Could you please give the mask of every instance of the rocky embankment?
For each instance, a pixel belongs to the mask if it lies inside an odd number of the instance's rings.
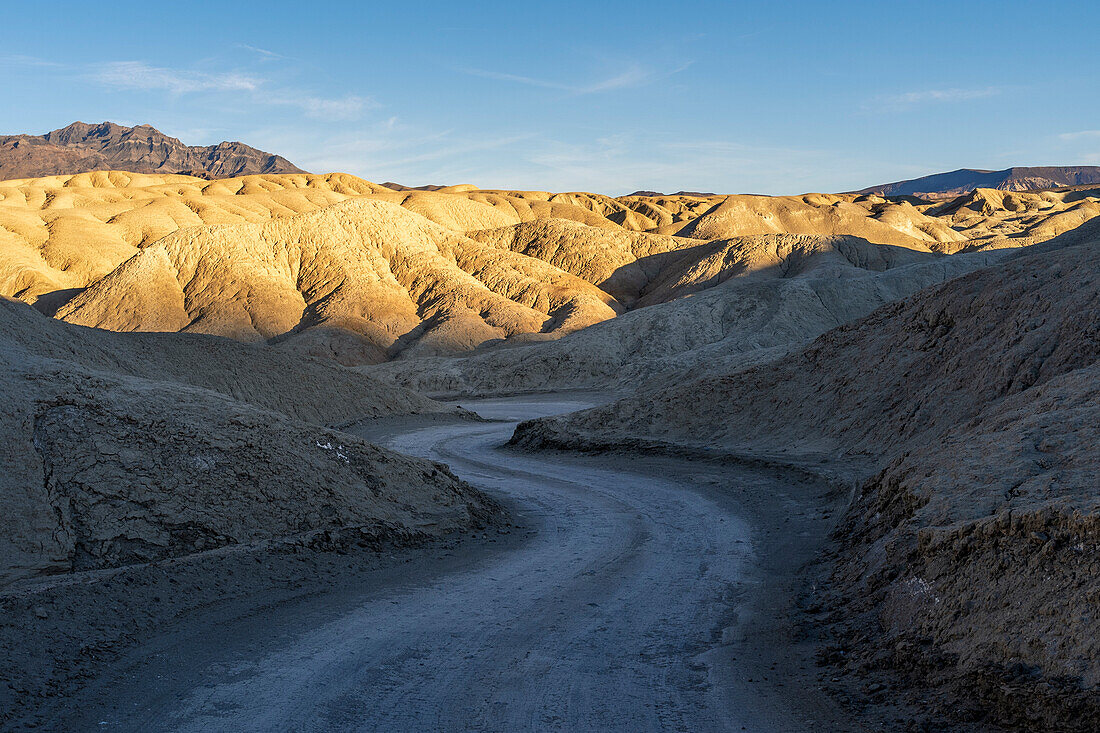
[[[928,289],[825,334],[804,349],[774,363],[658,389],[575,415],[520,424],[512,441],[517,446],[597,449],[640,445],[675,450],[717,449],[730,455],[843,470],[855,489],[838,540],[829,592],[817,601],[840,610],[846,620],[833,660],[862,673],[887,671],[941,691],[954,718],[1035,729],[1093,730],[1100,719],[1100,656],[1092,611],[1096,604],[1100,515],[1100,303],[1100,236],[1087,226],[1069,237],[1011,255],[1005,262]]]
[[[354,419],[455,413],[453,409],[338,366],[210,336],[190,334],[119,334],[71,325],[45,317],[26,304],[0,298],[0,507],[8,527],[0,542],[0,729],[36,707],[44,697],[63,696],[144,635],[168,626],[183,613],[233,599],[279,597],[342,581],[401,547],[448,542],[469,531],[503,523],[504,510],[439,464],[395,453],[328,426]]]
[[[114,334],[71,326],[42,316],[24,304],[0,300],[0,355],[4,400],[0,408],[0,457],[6,470],[0,480],[0,506],[12,529],[0,541],[0,584],[52,574],[146,562],[234,544],[320,532],[417,533],[431,536],[482,525],[499,511],[495,504],[452,476],[443,466],[393,453],[323,426],[359,417],[446,411],[445,406],[344,369],[215,338],[170,334]]]

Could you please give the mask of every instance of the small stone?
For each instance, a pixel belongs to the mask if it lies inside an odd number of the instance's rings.
[[[40,619],[44,619],[48,618],[48,613],[44,607],[40,606],[36,606],[33,610],[35,616]]]

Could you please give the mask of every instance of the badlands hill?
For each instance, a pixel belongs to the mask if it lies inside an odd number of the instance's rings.
[[[1015,167],[996,171],[973,169],[964,169],[870,187],[856,192],[860,194],[874,194],[884,196],[911,196],[937,198],[947,198],[965,194],[980,188],[1008,191],[1029,191],[1074,186],[1094,186],[1100,183],[1100,166],[1052,166],[1048,167]]]
[[[443,354],[554,339],[624,313],[707,291],[742,271],[749,251],[766,237],[852,238],[932,262],[941,254],[1024,246],[1050,239],[1100,214],[1098,191],[1011,193],[985,189],[935,206],[874,196],[718,197],[674,196],[612,198],[595,194],[481,190],[468,186],[399,191],[343,174],[249,176],[211,181],[188,176],[99,172],[0,182],[0,294],[29,302],[42,312],[75,323],[122,331],[180,331],[216,334],[358,365],[417,355]],[[901,255],[868,266],[858,256],[854,266],[863,271],[894,267]],[[812,328],[795,328],[801,339],[842,322],[833,317]],[[844,313],[860,315],[884,300],[871,300]]]
[[[322,533],[390,539],[433,535],[481,525],[498,511],[492,504],[436,464],[395,454],[323,426],[365,416],[445,411],[444,406],[346,370],[216,338],[181,334],[116,334],[59,323],[16,301],[0,298],[0,381],[4,396],[0,409],[0,505],[9,529],[0,540],[0,585],[35,576],[156,560],[225,546],[293,536],[305,542]]]
[[[115,330],[178,331],[208,333],[246,341],[272,340],[287,348],[324,353],[352,363],[374,363],[411,348],[428,353],[465,350],[489,340],[521,335],[573,331],[614,316],[611,298],[589,283],[537,260],[490,248],[442,227],[393,203],[356,199],[303,215],[254,224],[181,230],[140,251],[62,306],[56,316],[69,322]]]
[[[24,134],[0,136],[0,179],[14,179],[110,170],[144,173],[185,173],[208,178],[221,178],[253,174],[302,173],[299,169],[283,157],[262,151],[239,142],[224,142],[207,146],[188,146],[148,125],[127,127],[108,122],[93,124],[75,122],[67,126],[41,135]]]
[[[428,358],[390,363],[371,368],[370,373],[407,387],[437,395],[483,395],[572,388],[630,390],[696,373],[710,373],[775,357],[831,328],[871,312],[878,306],[1000,259],[1002,252],[985,252],[948,256],[870,243],[854,237],[814,237],[803,235],[763,235],[723,240],[670,253],[668,257],[651,256],[648,272],[642,267],[625,271],[636,276],[630,286],[655,303],[551,342],[508,349],[489,350],[459,358]],[[652,259],[665,260],[661,268]]]
[[[850,613],[849,666],[890,665],[927,683],[954,689],[1002,723],[1047,729],[1088,730],[1100,719],[1100,656],[1093,620],[1085,613],[1096,591],[1096,562],[1090,550],[1097,542],[1100,393],[1100,228],[1092,223],[1051,243],[1004,255],[1005,261],[934,287],[822,335],[809,346],[773,363],[685,380],[572,416],[521,424],[513,442],[526,447],[602,448],[651,446],[712,451],[812,467],[855,479],[859,487],[840,532],[834,599]]]

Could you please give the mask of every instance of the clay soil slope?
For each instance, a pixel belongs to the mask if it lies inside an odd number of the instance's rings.
[[[58,309],[57,317],[65,321],[115,330],[182,330],[220,335],[243,341],[276,340],[282,347],[332,355],[352,363],[372,363],[413,348],[421,352],[465,350],[489,340],[521,335],[573,331],[614,316],[613,299],[595,287],[544,262],[491,248],[466,238],[394,204],[360,198],[310,213],[259,224],[184,229],[148,246]]]

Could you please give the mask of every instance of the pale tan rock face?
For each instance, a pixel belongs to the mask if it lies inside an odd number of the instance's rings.
[[[85,289],[58,309],[55,317],[75,324],[118,331],[148,331],[173,332],[185,329],[190,321],[185,305],[185,296],[175,268],[164,247],[153,246],[143,250],[124,262],[90,288]]]
[[[8,255],[0,264],[8,269],[8,294],[28,300],[70,322],[118,330],[182,330],[217,334],[244,341],[279,340],[283,348],[294,348],[300,338],[304,351],[350,363],[374,362],[405,351],[447,353],[518,335],[567,333],[615,315],[614,299],[587,283],[534,258],[505,254],[461,237],[456,230],[519,222],[535,209],[594,218],[586,209],[464,190],[454,193],[396,192],[347,176],[266,176],[210,182],[180,177],[165,181],[116,172],[18,183],[5,190],[2,213],[14,222]],[[352,197],[360,200],[341,209],[321,210]],[[413,211],[424,213],[456,229],[433,223]]]
[[[596,285],[626,306],[634,305],[646,286],[668,261],[678,258],[679,252],[701,244],[696,240],[628,231],[617,231],[594,227],[563,219],[551,218],[505,227],[470,232],[469,237],[498,248],[518,253],[544,261]]]

